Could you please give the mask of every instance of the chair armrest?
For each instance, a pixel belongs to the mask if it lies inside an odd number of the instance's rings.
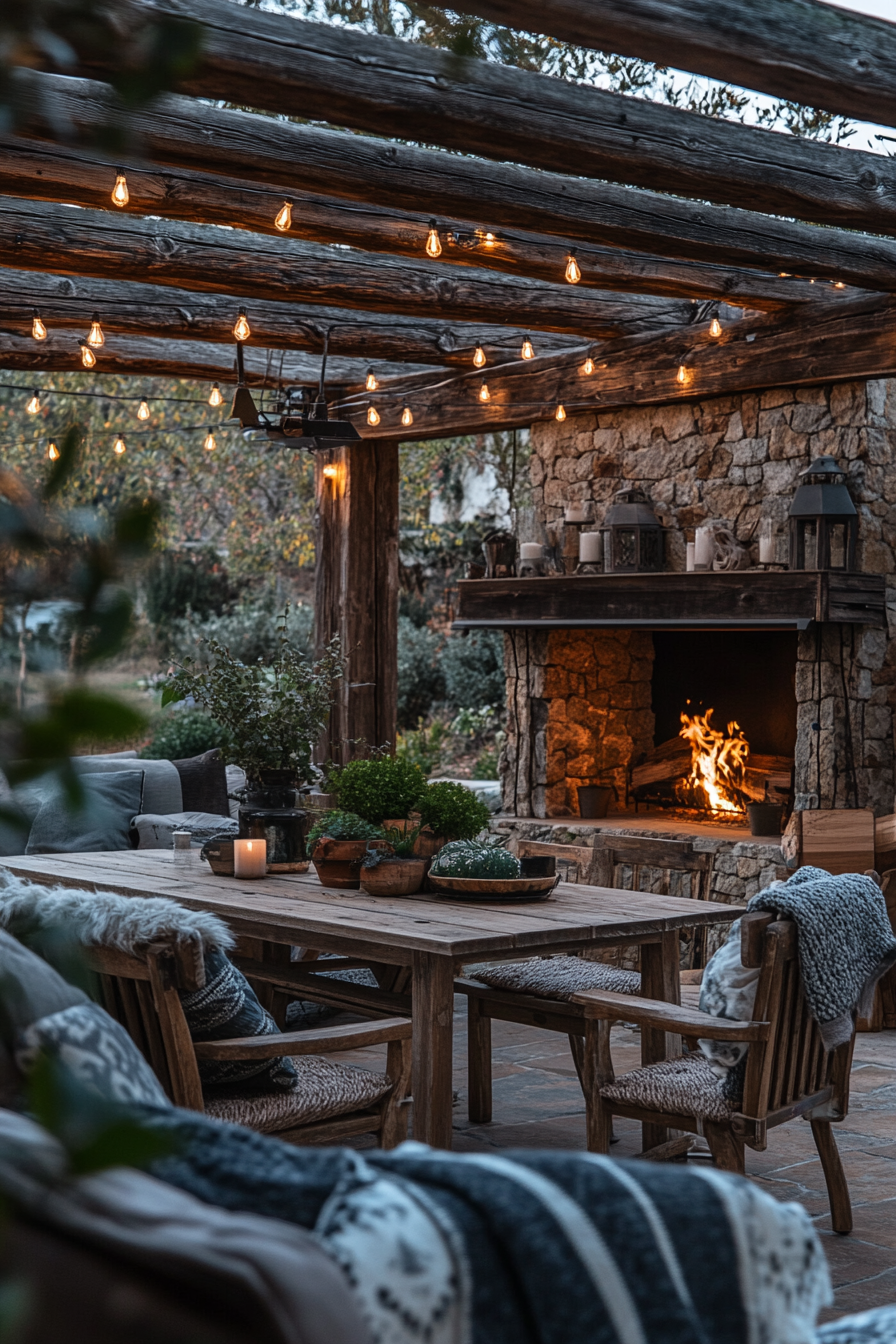
[[[743,1042],[767,1040],[771,1024],[763,1022],[742,1022],[716,1017],[698,1010],[674,1004],[600,990],[588,990],[575,994],[572,1000],[584,1007],[586,1018],[626,1021],[692,1037]]]
[[[195,1043],[194,1049],[197,1059],[228,1060],[262,1059],[345,1050],[411,1038],[412,1022],[405,1018],[392,1018],[376,1022],[357,1023],[256,1037],[239,1038]]]

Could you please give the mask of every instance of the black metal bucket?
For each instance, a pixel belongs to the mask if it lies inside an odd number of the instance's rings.
[[[749,803],[747,807],[751,834],[755,836],[781,835],[784,809],[783,805],[766,803]]]
[[[585,819],[600,819],[607,816],[610,802],[614,795],[615,791],[612,787],[602,786],[583,786],[578,787],[577,792],[578,796],[579,816]]]

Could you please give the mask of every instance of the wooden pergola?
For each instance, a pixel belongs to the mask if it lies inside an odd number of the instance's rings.
[[[142,158],[124,165],[130,201],[118,209],[110,197],[119,164],[83,147],[118,112],[107,69],[87,50],[75,75],[17,71],[16,99],[27,112],[16,136],[0,138],[1,359],[7,370],[77,369],[77,334],[95,309],[110,336],[96,373],[190,376],[235,383],[232,325],[242,306],[252,319],[245,354],[247,383],[269,386],[272,350],[280,386],[313,385],[327,346],[330,415],[353,422],[364,442],[329,453],[337,474],[319,475],[318,640],[339,634],[350,664],[332,726],[333,740],[395,741],[399,442],[523,426],[556,414],[715,396],[764,387],[872,378],[896,373],[896,165],[891,158],[746,126],[382,37],[301,21],[220,0],[133,0],[136,13],[194,18],[205,32],[200,62],[179,89],[132,116]],[[578,45],[653,60],[857,119],[896,125],[896,26],[809,0],[601,0],[467,0],[472,14]],[[309,117],[356,133],[273,119],[262,112]],[[33,307],[51,330],[45,342],[30,338]],[[79,135],[60,145],[56,127],[67,122]],[[218,100],[255,107],[257,114],[216,107]],[[372,363],[379,386],[369,393],[363,377]],[[432,150],[392,141],[409,133]],[[535,357],[520,357],[526,335]]]

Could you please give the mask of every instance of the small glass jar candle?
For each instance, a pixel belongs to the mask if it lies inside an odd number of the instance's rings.
[[[694,555],[695,569],[702,570],[710,569],[713,561],[715,548],[712,528],[708,526],[701,526],[696,529],[695,538],[695,551]]]
[[[255,839],[234,839],[234,877],[253,879],[266,877],[267,845],[265,840]]]
[[[581,563],[600,564],[603,558],[603,537],[601,532],[582,532],[579,537],[579,559]]]
[[[177,867],[190,865],[192,857],[192,836],[190,832],[181,830],[172,832],[173,856],[173,862]]]
[[[771,520],[766,519],[761,522],[759,533],[759,564],[772,564],[776,563],[777,539],[775,527]]]
[[[565,510],[564,521],[568,523],[582,523],[590,521],[590,510],[587,502],[575,501],[569,501]]]
[[[544,551],[543,545],[539,543],[527,542],[520,543],[520,559],[526,561],[539,561],[543,559]]]
[[[696,546],[695,542],[686,542],[686,572],[693,572],[695,568],[695,554]]]

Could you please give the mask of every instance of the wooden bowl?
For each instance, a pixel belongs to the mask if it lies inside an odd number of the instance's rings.
[[[504,879],[488,879],[445,877],[434,876],[430,871],[428,882],[435,895],[456,900],[479,901],[494,901],[500,903],[517,903],[548,900],[559,880],[559,876],[534,878]]]
[[[361,886],[369,895],[402,896],[414,894],[419,891],[423,881],[426,864],[424,859],[386,860],[381,862],[374,868],[361,868],[360,875]]]

